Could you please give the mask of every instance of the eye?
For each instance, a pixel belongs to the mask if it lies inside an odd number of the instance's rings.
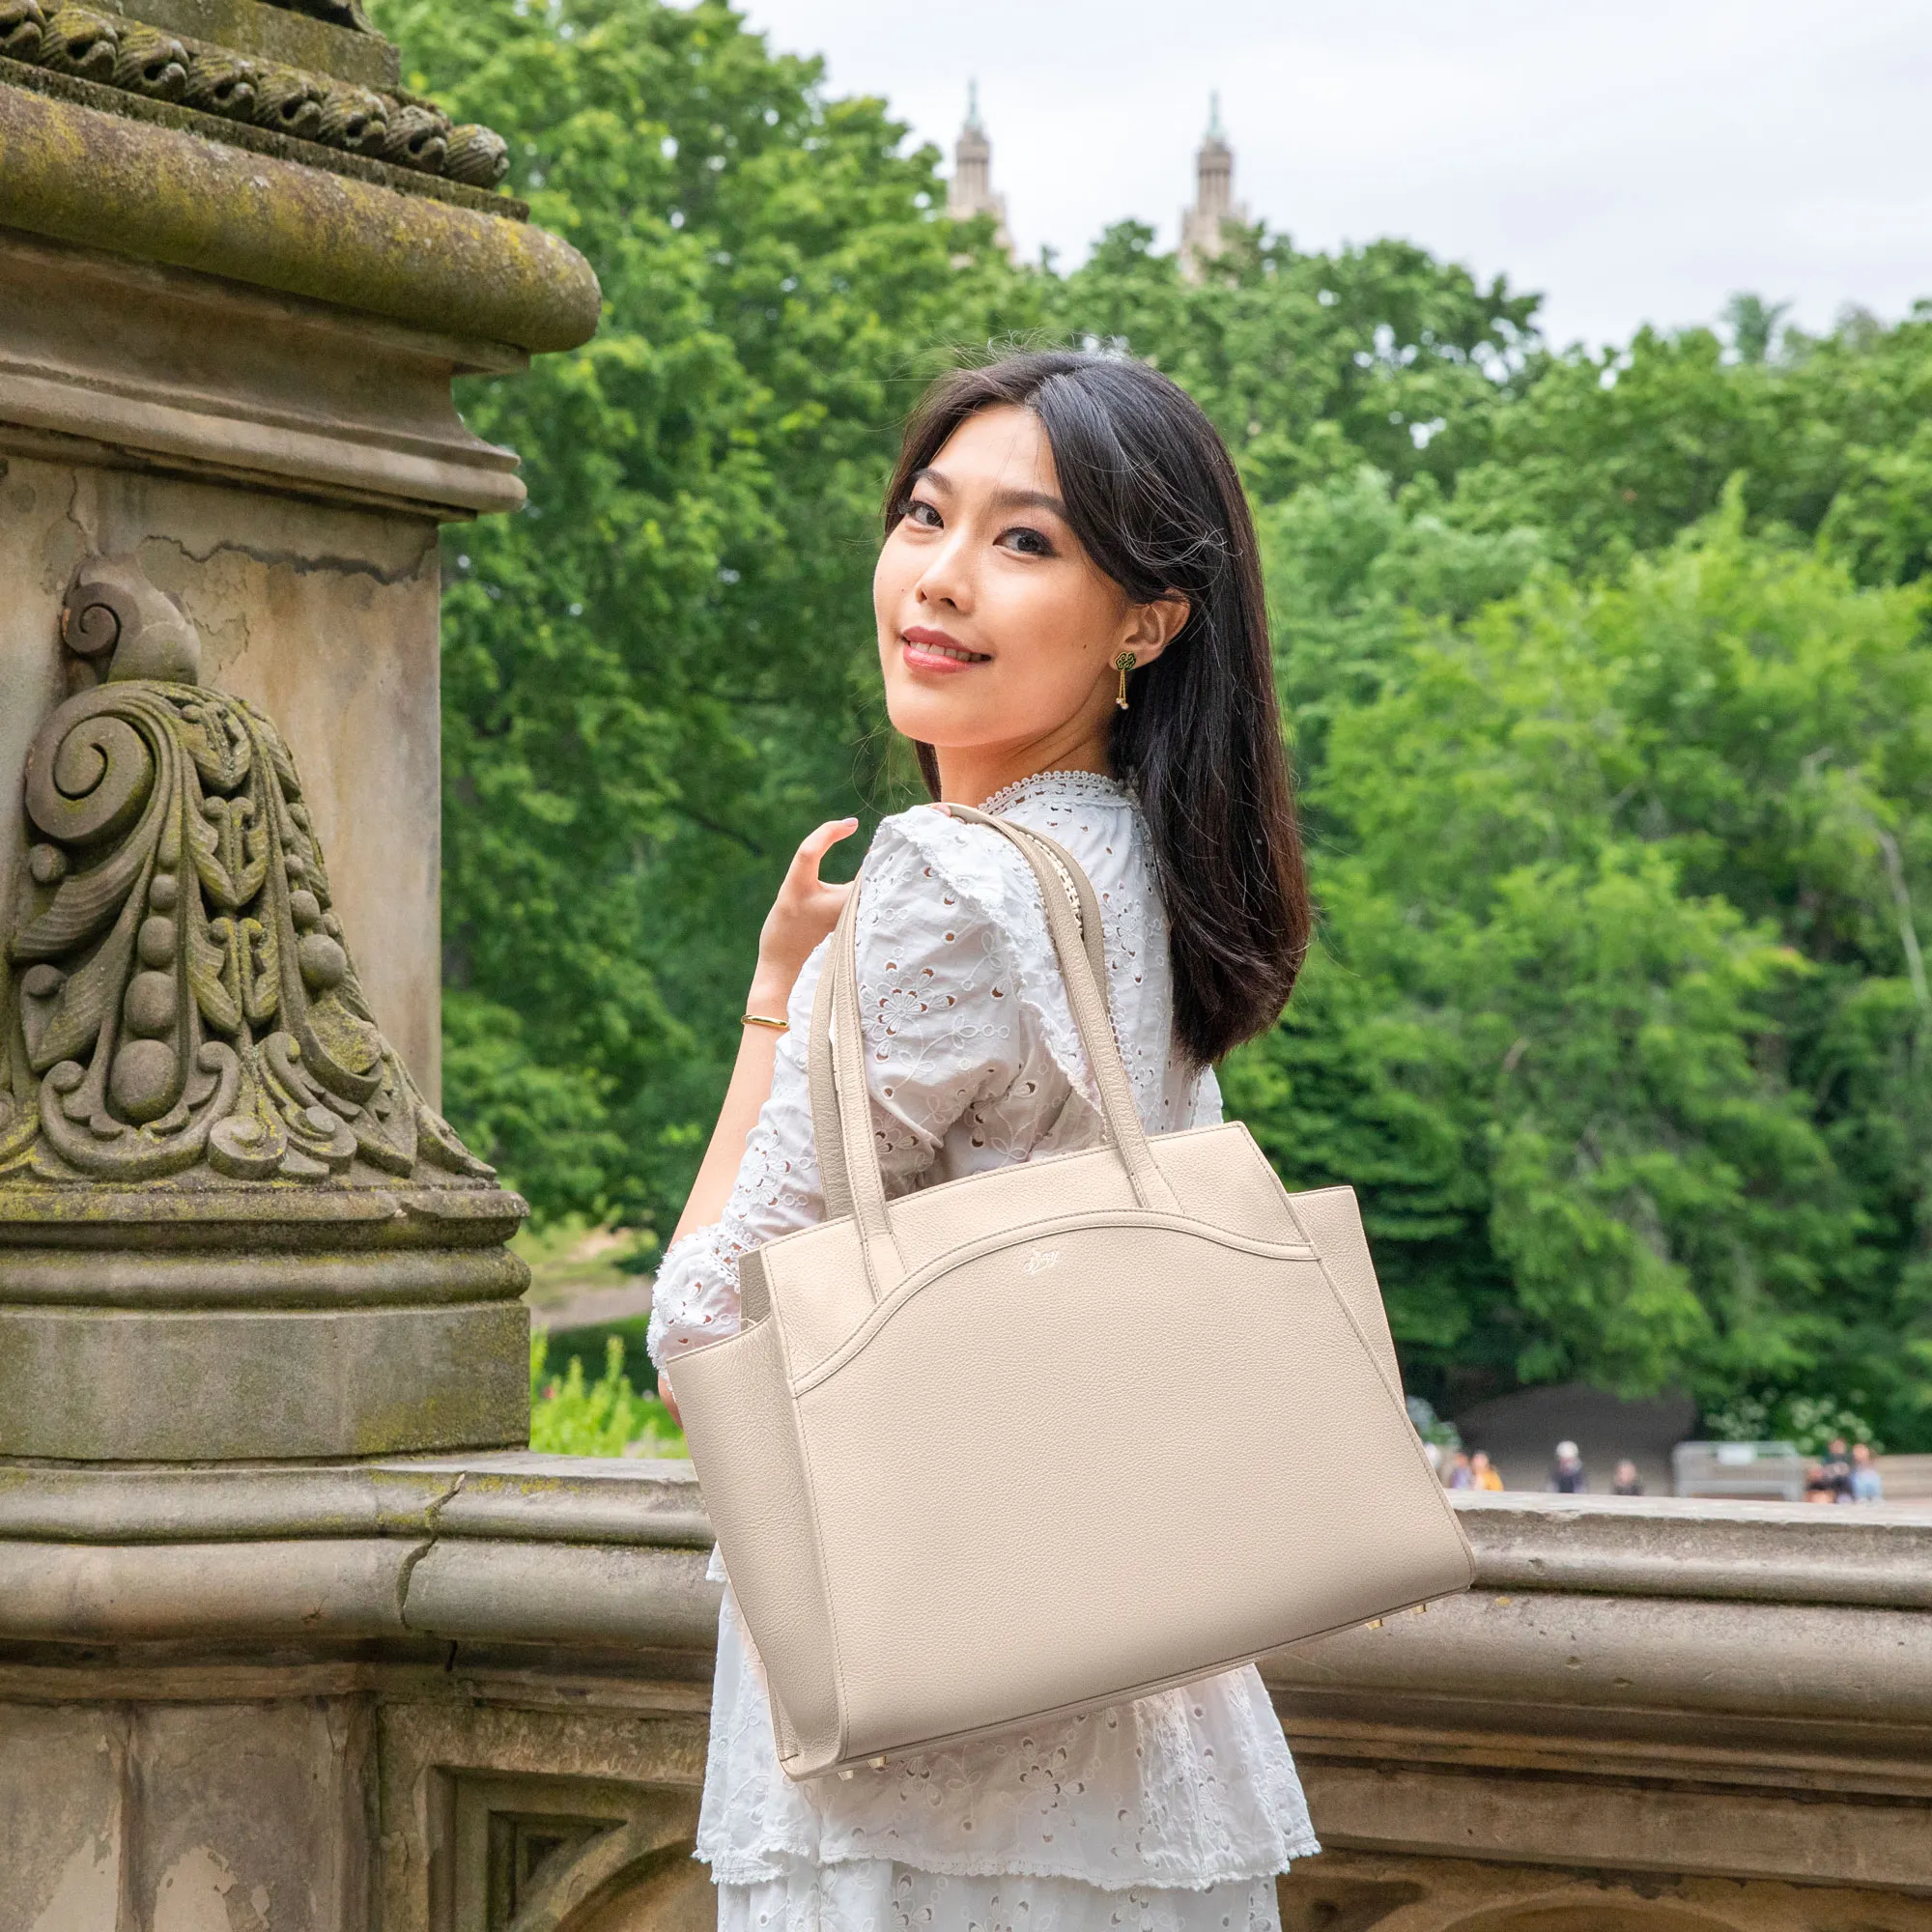
[[[904,514],[905,520],[922,528],[934,529],[942,527],[942,520],[936,506],[923,498],[913,497],[908,501]]]
[[[1023,555],[1051,557],[1055,553],[1051,540],[1040,530],[1028,526],[1016,526],[1002,533],[999,543]]]

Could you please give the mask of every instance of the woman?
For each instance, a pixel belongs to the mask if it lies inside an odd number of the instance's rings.
[[[873,593],[887,702],[936,796],[1012,817],[1069,845],[1099,891],[1114,1020],[1146,1127],[1164,1132],[1220,1118],[1211,1062],[1280,1015],[1307,941],[1308,913],[1273,686],[1254,531],[1232,462],[1201,412],[1164,376],[1123,360],[1053,353],[943,378],[913,415],[891,487]],[[726,1582],[697,1856],[711,1863],[723,1932],[1276,1932],[1275,1874],[1318,1848],[1279,1721],[1252,1666],[1122,1705],[796,1785],[778,1767],[763,1682]],[[881,824],[863,871],[858,951],[873,1114],[889,1193],[1097,1142],[1099,1114],[1031,871],[1000,835],[923,806]],[[737,1258],[823,1215],[803,1047],[825,939],[850,889],[819,881],[821,858],[857,821],[824,824],[802,844],[762,932],[740,1054],[719,1122],[656,1285],[649,1345],[671,1402],[679,1354],[737,1330]]]

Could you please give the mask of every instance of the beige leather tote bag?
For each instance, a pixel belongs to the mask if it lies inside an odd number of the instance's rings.
[[[1109,1145],[986,1172],[886,1202],[870,1121],[855,974],[855,892],[834,936],[811,1026],[812,1107],[829,1218],[759,1248],[741,1263],[743,1331],[681,1359],[675,1388],[723,1557],[768,1682],[779,1757],[794,1779],[1130,1697],[1245,1662],[1269,1650],[1466,1588],[1473,1574],[1467,1544],[1405,1411],[1396,1360],[1351,1189],[1288,1195],[1241,1123],[1147,1137],[1111,1028],[1096,896],[1072,857],[1042,836],[966,809],[949,808],[1011,838],[1034,869],[1110,1136]]]

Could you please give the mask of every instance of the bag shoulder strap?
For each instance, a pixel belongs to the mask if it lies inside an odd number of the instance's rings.
[[[856,913],[863,873],[835,929],[814,1000],[808,1058],[812,1117],[829,1219],[849,1213],[858,1225],[874,1298],[889,1291],[902,1273],[892,1238],[869,1111],[857,993]],[[1141,1206],[1175,1212],[1179,1204],[1151,1153],[1111,1021],[1097,893],[1072,854],[1043,835],[966,807],[947,806],[950,814],[993,828],[1017,847],[1035,874],[1076,1026],[1094,1078],[1108,1132]]]
[[[831,1040],[836,960],[848,946],[856,952],[856,934],[848,941],[848,915],[855,913],[856,884],[834,932],[816,987],[808,1039],[809,1087],[827,1218],[838,1218],[853,1211],[841,1135],[823,1130],[838,1117]],[[1065,895],[1079,920],[1083,947],[1102,1003],[1109,1008],[1108,1032],[1112,1039],[1110,1002],[1098,898],[1090,879],[1073,856],[1050,838],[1023,827],[1013,827],[975,808],[948,804],[946,813],[966,822],[983,823],[1010,838],[1014,830],[1023,836],[1012,840],[1027,856],[1026,838],[1034,839],[1046,853]]]

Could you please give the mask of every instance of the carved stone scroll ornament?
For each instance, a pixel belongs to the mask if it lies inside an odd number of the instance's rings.
[[[373,1021],[351,960],[295,765],[273,724],[242,699],[198,685],[199,636],[131,558],[92,560],[75,575],[61,618],[75,692],[49,717],[31,749],[26,783],[29,888],[0,975],[0,1176],[138,1182],[208,1170],[227,1180],[351,1184],[410,1176],[419,1184],[475,1185],[491,1177],[425,1100]]]

